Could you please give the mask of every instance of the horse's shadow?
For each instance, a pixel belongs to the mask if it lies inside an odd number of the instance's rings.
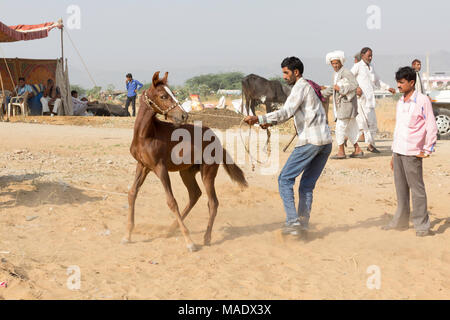
[[[382,232],[381,227],[389,223],[393,216],[390,214],[384,213],[386,214],[373,218],[369,218],[365,220],[359,221],[353,224],[349,224],[334,226],[330,226],[316,231],[314,224],[311,224],[311,228],[307,233],[307,235],[302,235],[298,238],[306,243],[325,238],[331,234],[338,232],[347,232],[354,229],[378,227]],[[218,245],[243,237],[248,237],[254,235],[260,235],[268,232],[270,233],[281,229],[282,225],[281,221],[271,223],[243,226],[222,226],[219,230],[225,233],[221,239],[214,241],[214,232],[212,233],[213,239],[211,246]],[[178,230],[171,234],[167,234],[165,231],[169,230],[169,225],[160,225],[158,226],[147,226],[152,232],[144,232],[144,234],[152,234],[153,230],[157,234],[151,237],[141,241],[144,242],[151,242],[158,238],[169,238],[179,236],[181,236],[181,232]],[[450,226],[450,218],[439,218],[431,222],[431,230],[438,224],[445,220],[446,222],[441,225],[435,232],[437,234],[443,234]],[[201,234],[205,231],[197,231],[190,234]],[[200,244],[196,244],[199,250],[204,246]]]
[[[221,240],[216,241],[212,240],[212,245],[216,245],[239,238],[243,237],[247,237],[253,235],[259,235],[268,232],[272,232],[277,230],[282,227],[282,222],[274,222],[276,223],[261,224],[257,225],[241,226],[225,226],[219,229],[225,233]],[[213,235],[214,237],[214,232]]]

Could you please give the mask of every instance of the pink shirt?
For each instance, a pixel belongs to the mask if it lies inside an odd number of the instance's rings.
[[[398,154],[412,156],[417,155],[423,152],[430,155],[434,150],[437,138],[437,126],[431,103],[427,96],[416,91],[406,102],[403,95],[398,102],[396,116],[396,123],[392,148],[393,152]]]

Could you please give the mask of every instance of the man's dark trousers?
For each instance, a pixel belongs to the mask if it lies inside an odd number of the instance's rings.
[[[128,108],[129,108],[130,103],[132,103],[132,112],[133,110],[132,116],[135,116],[136,106],[135,108],[136,100],[136,95],[131,97],[128,96],[126,101],[125,108],[128,114],[129,114]]]

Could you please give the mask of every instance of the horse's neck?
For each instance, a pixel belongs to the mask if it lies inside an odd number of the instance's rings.
[[[155,130],[155,125],[158,120],[156,118],[156,114],[153,110],[149,108],[144,107],[140,108],[135,122],[134,135],[135,138],[151,138],[154,134]]]

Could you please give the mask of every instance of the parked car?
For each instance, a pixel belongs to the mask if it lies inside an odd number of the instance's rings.
[[[436,117],[436,121],[438,129],[438,138],[443,139],[450,139],[450,90],[443,90],[439,91],[430,91],[429,95],[431,99],[434,112]]]

